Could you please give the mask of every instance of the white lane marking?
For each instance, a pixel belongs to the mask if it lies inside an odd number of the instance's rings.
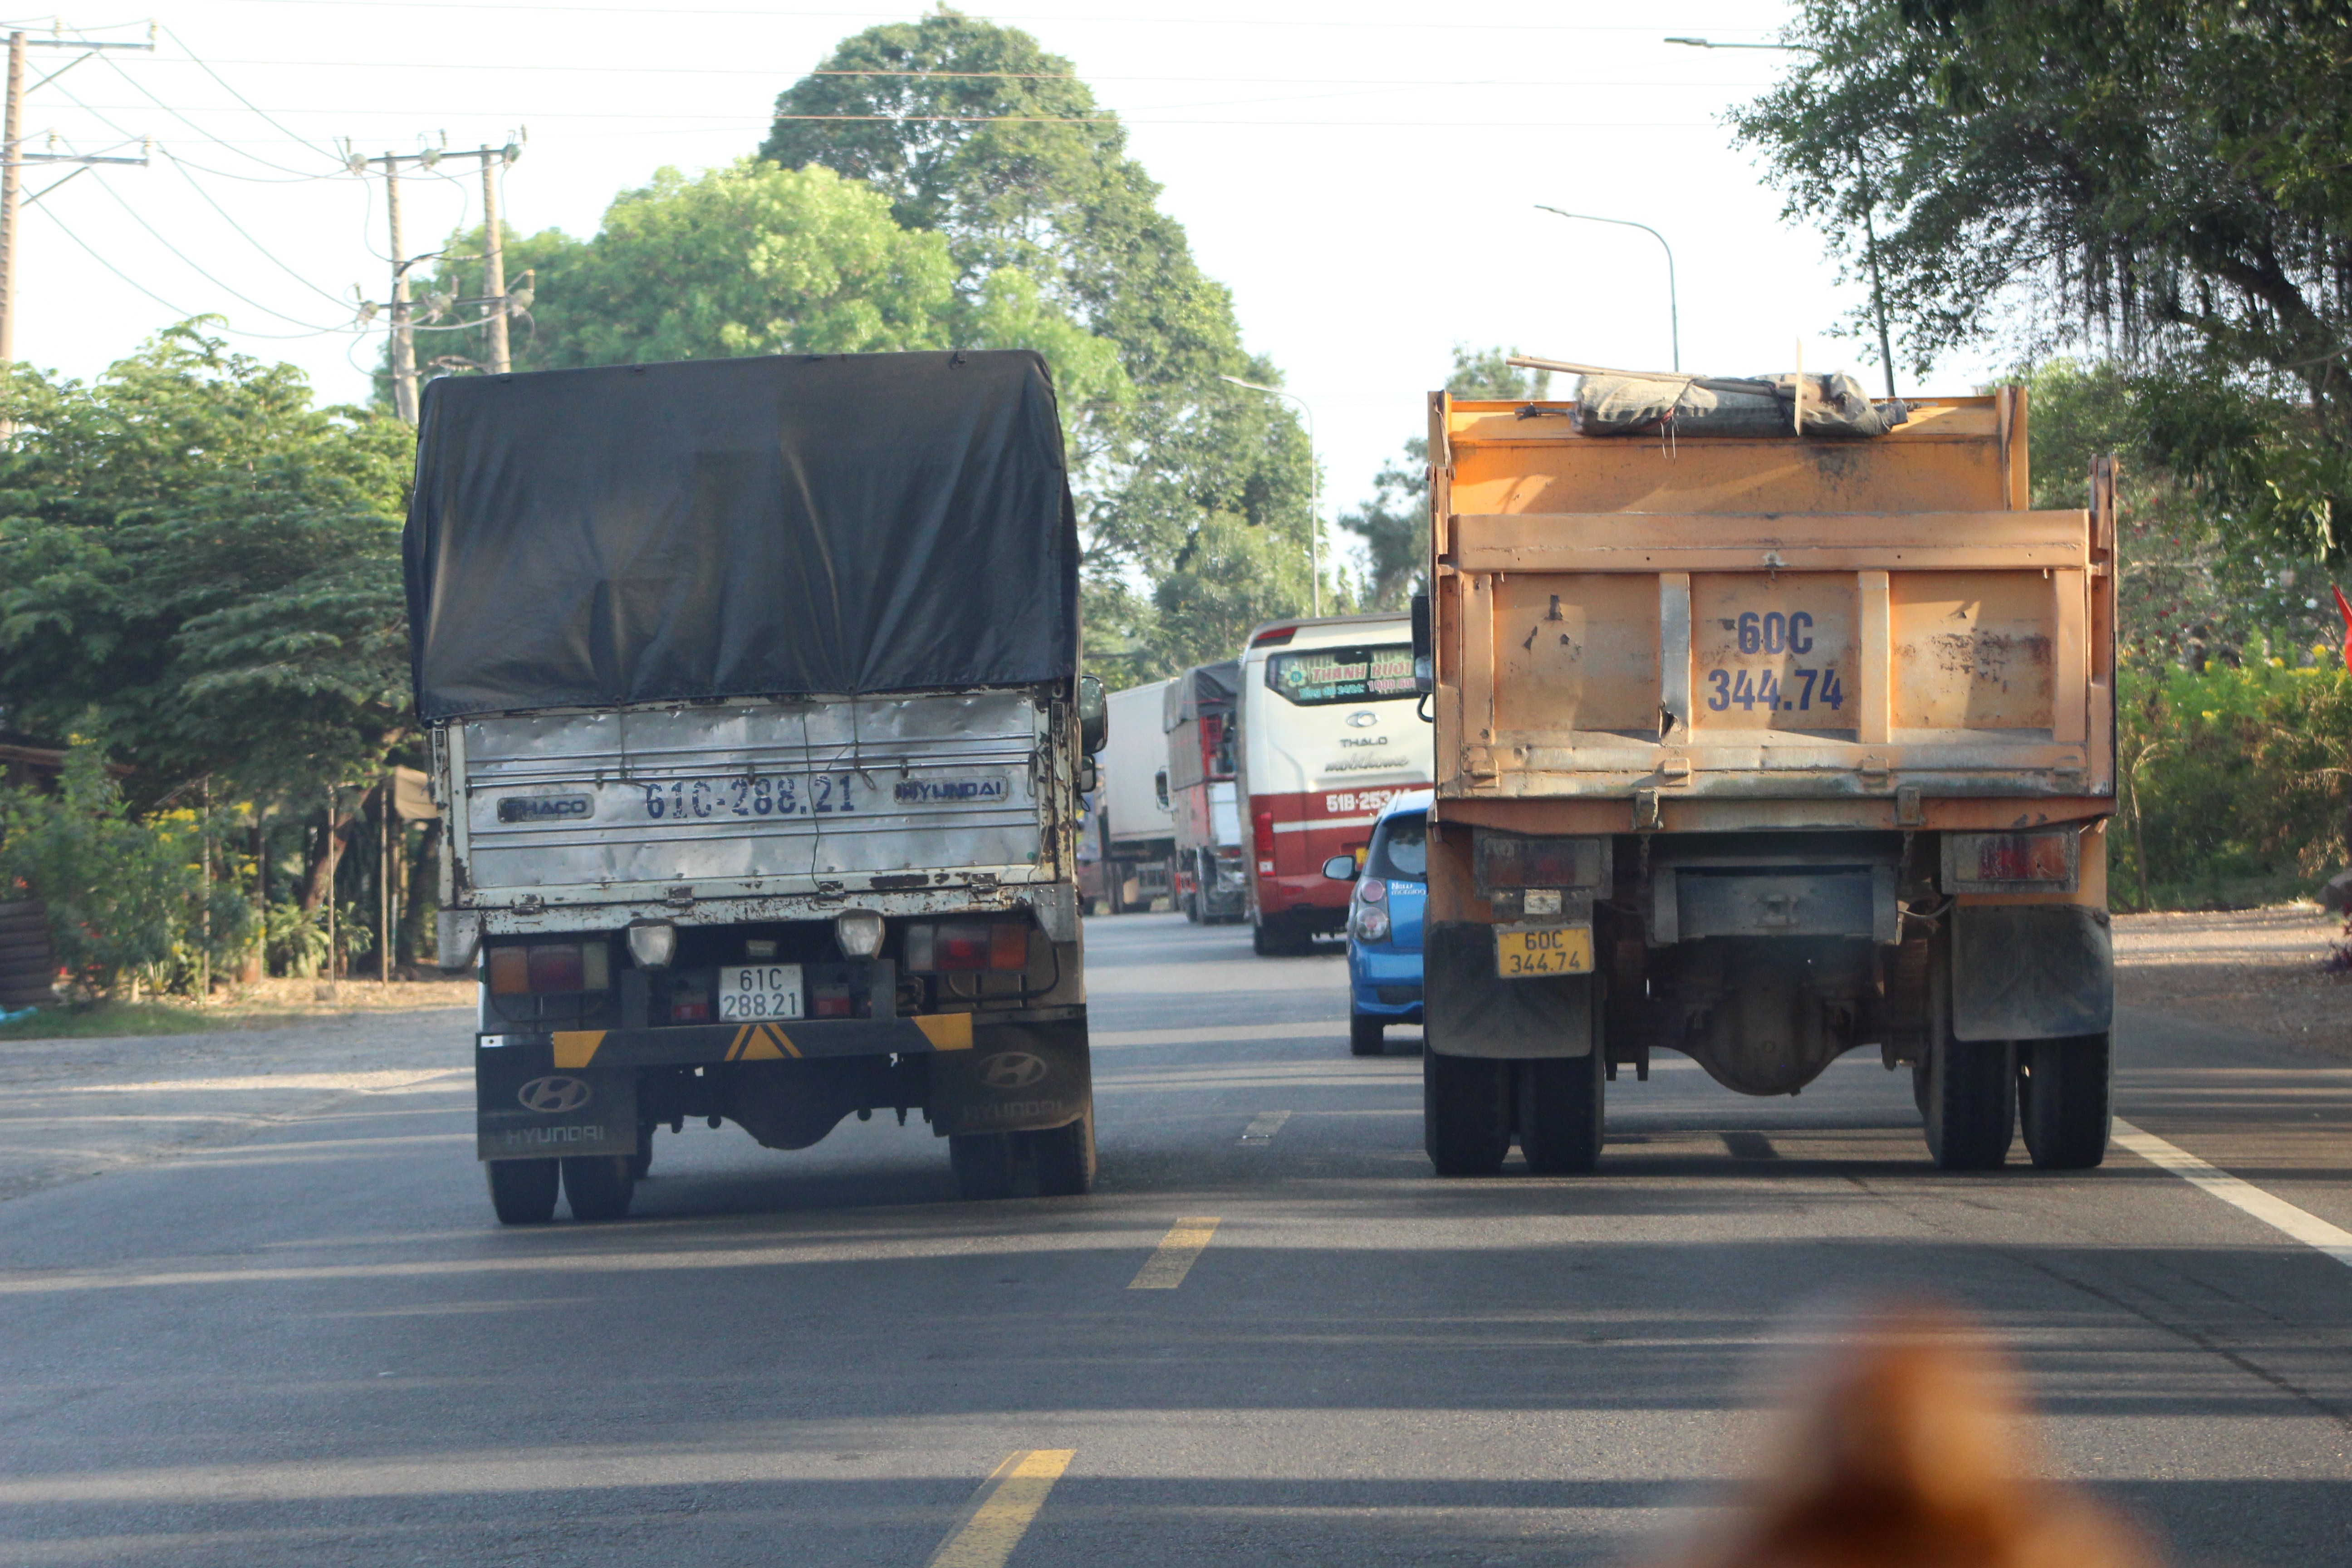
[[[463,1086],[437,1082],[468,1073],[469,1068],[268,1074],[218,1078],[153,1080],[128,1083],[59,1086],[72,1092],[167,1092],[280,1090],[345,1090],[383,1093],[432,1087],[459,1088]]]
[[[2222,1171],[2204,1160],[2117,1117],[2113,1122],[2115,1142],[2290,1237],[2326,1255],[2347,1267],[2352,1267],[2352,1234],[2238,1177]]]
[[[1244,1129],[1239,1141],[1244,1143],[1263,1143],[1270,1140],[1293,1113],[1287,1110],[1261,1112]]]
[[[1192,1028],[1093,1031],[1088,1041],[1092,1047],[1134,1046],[1237,1043],[1273,1040],[1311,1041],[1344,1034],[1347,1019],[1343,1017],[1278,1024],[1217,1026]]]

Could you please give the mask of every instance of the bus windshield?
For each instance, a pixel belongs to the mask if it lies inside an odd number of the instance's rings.
[[[1391,645],[1343,647],[1276,653],[1266,659],[1265,680],[1266,687],[1296,706],[1315,706],[1414,697],[1412,645],[1402,643]]]

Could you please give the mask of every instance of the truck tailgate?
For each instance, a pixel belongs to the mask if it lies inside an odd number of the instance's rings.
[[[449,725],[452,773],[464,780],[459,852],[470,887],[484,892],[574,889],[614,897],[678,883],[768,892],[800,891],[828,877],[1034,866],[1043,837],[1034,768],[1045,729],[1039,704],[1024,691],[655,707],[467,719]]]
[[[1438,403],[1433,412],[1439,641],[1439,793],[1454,798],[1582,797],[1657,789],[1668,797],[1804,798],[1885,795],[1907,785],[1935,796],[2094,796],[2113,792],[2112,535],[2106,510],[2024,510],[2023,409],[2007,397],[1923,401],[1909,425],[1874,441],[1581,438],[1564,417],[1527,417],[1517,405]]]

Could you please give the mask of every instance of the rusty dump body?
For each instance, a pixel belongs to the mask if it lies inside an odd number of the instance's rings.
[[[1432,595],[1419,625],[1437,742],[1427,933],[1431,1153],[1438,1163],[1517,1135],[1532,1164],[1581,1169],[1599,1150],[1601,1081],[1663,1047],[1689,1053],[1727,1086],[1755,1094],[1796,1093],[1842,1051],[1871,1043],[1917,1075],[1930,1145],[1947,1166],[1999,1163],[2024,1094],[2028,1146],[2041,1163],[2081,1163],[2092,1121],[2104,1148],[2110,964],[2104,832],[2115,792],[2112,468],[2088,475],[2082,510],[2030,510],[2025,394],[2006,388],[1990,396],[1916,399],[1891,433],[1870,438],[1580,435],[1570,405],[1431,400]]]

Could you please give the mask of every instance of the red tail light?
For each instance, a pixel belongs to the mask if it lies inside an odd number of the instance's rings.
[[[603,991],[610,988],[609,944],[602,942],[572,942],[493,947],[487,955],[491,993],[501,995]]]
[[[907,928],[904,950],[905,968],[910,973],[957,973],[1020,971],[1026,968],[1028,926],[1017,921],[973,921],[913,925]]]
[[[2078,862],[2077,842],[2074,832],[2062,831],[2032,833],[1974,833],[1948,835],[1945,840],[1945,880],[1948,891],[2053,890],[2071,890],[2076,883]]]
[[[1267,628],[1257,633],[1251,639],[1250,647],[1285,646],[1292,640],[1297,628],[1295,625]]]
[[[1255,846],[1260,859],[1270,859],[1275,854],[1275,834],[1273,815],[1270,810],[1255,813],[1253,819]]]

